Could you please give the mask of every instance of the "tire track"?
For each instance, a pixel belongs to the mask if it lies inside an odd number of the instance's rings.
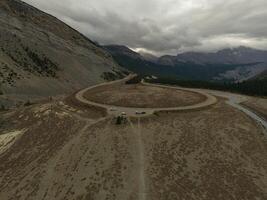
[[[129,118],[127,118],[130,125],[132,129],[136,136],[136,140],[138,149],[139,170],[139,189],[138,187],[139,192],[138,194],[139,200],[146,200],[146,189],[145,172],[145,154],[143,141],[142,137],[141,128],[140,118],[138,118],[138,119],[137,127],[136,128]]]

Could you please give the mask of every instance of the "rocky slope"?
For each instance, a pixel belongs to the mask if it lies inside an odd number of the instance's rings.
[[[105,79],[113,79],[123,76],[121,70],[108,53],[81,34],[54,17],[43,12],[19,0],[0,0],[0,79],[1,91],[7,96],[12,96],[18,99],[23,99],[35,97],[58,95],[72,92],[83,87],[105,81]]]

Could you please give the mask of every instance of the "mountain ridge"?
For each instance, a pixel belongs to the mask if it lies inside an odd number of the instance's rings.
[[[111,50],[108,46],[104,46],[113,56],[116,61],[123,66],[137,73],[140,73],[152,75],[161,75],[159,72],[164,73],[164,76],[173,76],[180,79],[193,79],[216,80],[224,80],[237,82],[247,80],[259,74],[267,69],[267,51],[260,50],[244,47],[223,49],[217,52],[213,53],[189,52],[178,54],[175,56],[166,55],[152,60],[128,48],[127,53],[119,52],[119,48],[114,52],[113,50],[116,45],[115,44]],[[199,72],[203,77],[197,75]],[[126,51],[127,47],[124,47],[124,51]],[[158,71],[156,74],[152,71]],[[208,74],[206,77],[205,73]]]
[[[238,46],[240,47],[232,48],[227,48],[219,50],[216,52],[209,53],[201,52],[187,52],[178,54],[175,56],[167,56],[170,60],[171,58],[175,65],[175,61],[187,61],[203,64],[225,63],[231,64],[236,63],[240,64],[244,64],[256,62],[267,62],[267,51],[256,49],[251,48],[243,46]],[[163,57],[159,58],[160,59]]]

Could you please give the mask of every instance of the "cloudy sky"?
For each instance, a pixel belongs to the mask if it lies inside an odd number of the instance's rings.
[[[267,0],[63,0],[23,0],[26,2],[57,17],[81,32],[93,40],[97,41],[101,44],[117,44],[126,45],[133,49],[147,51],[158,55],[167,54],[175,54],[186,51],[215,51],[219,49],[227,47],[246,46],[263,49],[267,49]]]

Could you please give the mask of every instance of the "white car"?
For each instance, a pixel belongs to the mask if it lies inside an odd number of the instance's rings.
[[[121,113],[122,116],[126,116],[126,113],[124,112]]]
[[[110,111],[117,111],[117,109],[115,108],[110,108]]]

